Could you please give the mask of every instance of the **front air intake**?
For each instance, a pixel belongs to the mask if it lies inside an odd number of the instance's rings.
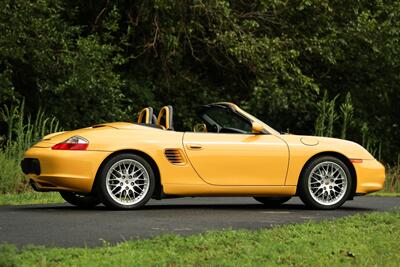
[[[179,149],[166,149],[164,152],[165,155],[169,162],[176,165],[181,165],[185,164],[185,160],[182,151]]]

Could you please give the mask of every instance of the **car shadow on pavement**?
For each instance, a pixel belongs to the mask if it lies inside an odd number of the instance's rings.
[[[14,206],[15,210],[43,210],[88,211],[101,211],[126,212],[137,212],[163,210],[173,211],[174,210],[206,210],[210,211],[215,210],[222,210],[241,211],[245,210],[258,211],[272,211],[280,212],[278,211],[292,212],[294,213],[298,211],[317,211],[322,213],[332,211],[360,212],[367,211],[374,211],[375,209],[359,207],[343,206],[335,210],[326,210],[328,211],[311,209],[301,204],[284,204],[278,207],[270,207],[255,203],[256,204],[163,204],[159,205],[155,204],[147,205],[137,210],[117,210],[106,207],[102,205],[92,208],[83,208],[74,206],[67,204],[57,204]]]

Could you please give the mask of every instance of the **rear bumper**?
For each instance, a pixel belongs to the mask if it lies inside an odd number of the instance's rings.
[[[357,180],[356,194],[364,194],[373,192],[381,190],[384,188],[385,176],[385,167],[381,163],[376,160],[364,160],[360,163],[353,163],[356,172]]]
[[[25,152],[24,159],[20,164],[24,172],[29,178],[34,189],[38,191],[58,191],[62,190],[86,193],[91,191],[97,171],[102,162],[111,153],[100,151],[69,151],[51,150],[51,148],[40,148],[34,147]]]

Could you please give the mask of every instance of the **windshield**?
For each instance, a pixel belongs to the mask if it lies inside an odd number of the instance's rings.
[[[250,122],[246,119],[240,115],[234,112],[230,108],[225,106],[215,105],[216,106],[209,107],[205,109],[202,109],[199,115],[203,120],[210,132],[231,133],[252,133],[252,126]]]
[[[255,121],[261,123],[269,133],[276,135],[280,135],[280,133],[262,121],[250,114],[238,107],[237,105],[231,104],[236,111],[237,109],[237,111],[253,121]]]

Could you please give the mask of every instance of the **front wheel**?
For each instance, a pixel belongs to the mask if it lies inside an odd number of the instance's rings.
[[[309,207],[321,209],[335,209],[341,206],[349,197],[351,193],[352,183],[352,178],[348,167],[342,161],[335,157],[329,156],[324,156],[312,160],[306,167],[300,179],[298,191],[301,200]]]
[[[147,203],[153,194],[155,187],[155,175],[149,163],[143,157],[133,154],[120,154],[111,158],[102,168],[98,182],[98,193],[104,204],[108,207],[122,209],[136,209],[141,207]]]
[[[98,199],[98,197],[92,194],[82,194],[74,192],[64,191],[60,191],[59,193],[64,200],[73,205],[76,206],[83,208],[91,208],[96,206],[102,202]]]
[[[281,205],[291,199],[291,197],[254,197],[254,199],[262,203],[266,206],[271,207],[277,207]]]

